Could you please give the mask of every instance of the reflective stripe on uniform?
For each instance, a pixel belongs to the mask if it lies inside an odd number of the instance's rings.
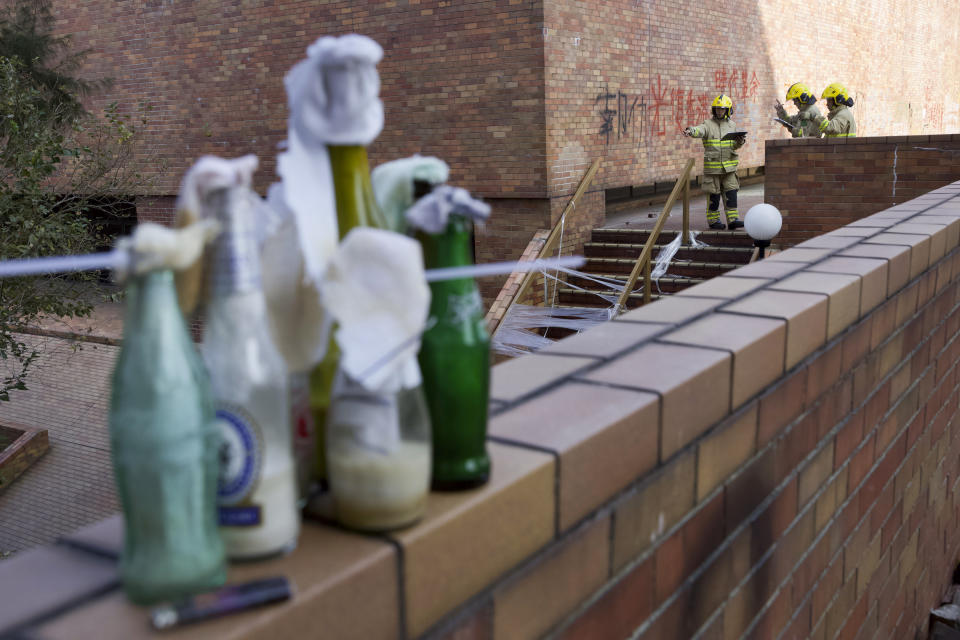
[[[819,131],[823,131],[829,126],[830,122],[828,119],[823,119],[825,120],[822,120],[819,126]]]
[[[726,210],[726,216],[728,220],[733,220],[738,219],[738,209],[728,209],[730,210]]]

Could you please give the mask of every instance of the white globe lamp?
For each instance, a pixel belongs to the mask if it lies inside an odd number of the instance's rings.
[[[746,232],[754,241],[754,245],[759,248],[758,260],[764,257],[765,248],[770,245],[770,240],[780,231],[782,224],[782,218],[778,209],[771,204],[761,203],[750,208],[745,216],[744,223]]]

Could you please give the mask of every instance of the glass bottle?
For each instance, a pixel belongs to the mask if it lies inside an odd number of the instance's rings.
[[[299,533],[298,487],[293,456],[291,416],[286,366],[269,335],[253,221],[239,189],[219,189],[209,195],[205,204],[224,228],[211,247],[209,297],[206,307],[206,326],[201,350],[210,373],[217,420],[221,435],[218,495],[220,532],[230,559],[253,559],[293,550]]]
[[[382,229],[389,229],[388,221],[376,201],[370,179],[370,171],[366,147],[359,145],[329,145],[328,149],[335,192],[339,239],[343,239],[350,230],[358,226],[367,226]],[[339,349],[331,336],[325,357],[315,367],[310,375],[310,404],[314,417],[315,435],[317,447],[316,466],[317,480],[326,481],[326,439],[324,433],[339,356]]]
[[[128,286],[123,345],[113,373],[109,423],[115,479],[124,516],[125,536],[120,571],[126,593],[134,603],[145,604],[174,599],[215,588],[226,580],[224,546],[217,532],[216,500],[218,435],[213,418],[213,409],[208,378],[191,340],[177,302],[172,271],[160,270],[132,277]]]
[[[489,479],[490,461],[486,448],[486,439],[490,368],[490,345],[479,290],[472,277],[430,283],[431,293],[430,322],[434,325],[423,334],[419,359],[432,428],[433,462],[432,485],[434,489],[461,489],[481,485]],[[426,269],[472,265],[472,221],[461,215],[451,214],[445,230],[440,235],[418,231],[417,238],[422,245]]]

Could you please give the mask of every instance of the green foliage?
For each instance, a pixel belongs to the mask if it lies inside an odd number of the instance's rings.
[[[97,116],[89,114],[80,106],[80,95],[93,85],[64,76],[83,59],[65,52],[66,39],[51,36],[52,19],[41,10],[32,23],[17,7],[0,11],[0,52],[24,52],[35,57],[25,62],[18,53],[11,57],[0,56],[0,258],[7,259],[93,252],[105,242],[89,213],[94,209],[103,217],[114,209],[129,206],[133,194],[144,192],[146,180],[138,171],[138,130],[145,125],[150,106],[143,104],[129,114],[114,103]],[[82,316],[91,313],[92,276],[74,274],[36,278],[0,279],[0,360],[5,371],[0,372],[0,400],[9,400],[11,391],[25,389],[25,379],[39,354],[16,329],[36,324],[46,316]],[[47,3],[26,3],[42,9]]]
[[[19,60],[41,94],[43,102],[54,107],[65,120],[82,115],[85,111],[80,99],[108,86],[110,81],[94,82],[75,77],[86,57],[86,51],[73,51],[70,36],[54,35],[55,20],[49,0],[4,0],[0,5],[0,57]]]

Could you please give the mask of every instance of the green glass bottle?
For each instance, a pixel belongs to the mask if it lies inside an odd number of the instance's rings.
[[[433,488],[443,490],[470,488],[485,483],[490,475],[490,461],[486,448],[486,437],[490,368],[490,341],[486,326],[478,287],[472,277],[431,283],[430,327],[423,336],[419,359],[432,426]],[[452,213],[443,234],[430,234],[419,230],[417,237],[423,249],[426,269],[472,265],[472,220]]]
[[[370,171],[366,147],[359,145],[338,146],[332,145],[327,147],[329,152],[336,202],[339,237],[341,241],[351,229],[360,226],[389,229],[388,221],[376,202],[370,178]],[[315,366],[310,376],[310,405],[314,418],[317,449],[316,468],[317,479],[324,483],[326,479],[325,428],[327,414],[331,400],[331,391],[336,373],[340,354],[332,335],[323,361]]]
[[[214,588],[226,581],[225,551],[217,530],[217,494],[219,434],[215,425],[213,405],[208,379],[178,306],[172,272],[164,269],[132,277],[128,287],[123,346],[113,373],[109,422],[113,463],[117,488],[124,515],[125,537],[120,572],[126,593],[133,602],[143,604],[166,601]]]

